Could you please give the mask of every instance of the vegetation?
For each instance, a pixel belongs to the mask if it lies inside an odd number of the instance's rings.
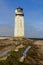
[[[43,58],[40,54],[38,50],[39,50],[38,46],[33,44],[35,42],[33,40],[25,39],[24,38],[22,39],[18,40],[20,39],[16,40],[18,39],[14,39],[12,44],[14,45],[12,46],[15,46],[15,48],[12,48],[14,49],[8,53],[11,55],[8,56],[6,60],[0,60],[0,65],[43,65],[41,62],[43,61]],[[20,59],[23,55],[24,50],[28,47],[26,46],[31,46],[31,48],[27,53],[27,57],[23,59],[25,60],[22,62],[19,61]],[[17,51],[15,51],[16,46],[17,47],[21,45],[21,43],[24,47],[23,48],[19,48],[19,50]],[[14,43],[14,42],[15,42],[16,43]]]

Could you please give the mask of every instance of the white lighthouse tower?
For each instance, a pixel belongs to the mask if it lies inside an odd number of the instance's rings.
[[[18,7],[15,11],[15,22],[14,33],[14,37],[24,37],[24,16],[23,9],[20,7]]]

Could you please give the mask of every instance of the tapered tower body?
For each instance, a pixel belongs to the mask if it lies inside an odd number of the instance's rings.
[[[19,7],[19,9],[18,7],[15,11],[15,22],[14,33],[14,37],[24,37],[24,16],[23,9]]]

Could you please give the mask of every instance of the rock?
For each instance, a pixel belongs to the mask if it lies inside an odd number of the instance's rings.
[[[24,56],[22,56],[19,61],[22,62],[24,61]]]

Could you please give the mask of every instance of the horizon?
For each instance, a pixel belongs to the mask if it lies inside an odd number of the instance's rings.
[[[26,0],[28,1],[24,0],[20,0],[22,1],[16,0],[18,1],[14,0],[16,1],[12,0],[0,0],[0,36],[13,36],[14,28],[14,21],[15,9],[20,6],[22,8],[23,8],[24,13],[24,17],[25,29],[25,37],[32,38],[43,38],[43,0]]]

